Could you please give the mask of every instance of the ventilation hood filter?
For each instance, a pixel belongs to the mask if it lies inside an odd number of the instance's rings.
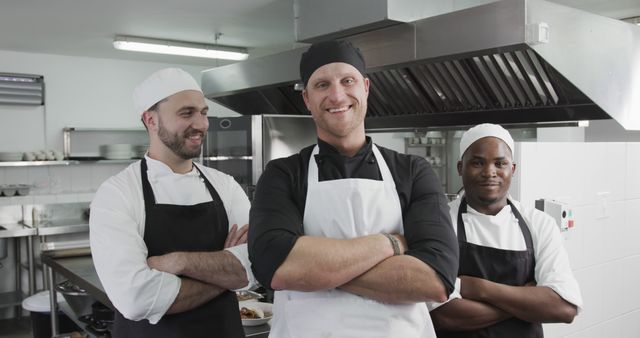
[[[483,122],[521,124],[559,122],[613,118],[626,129],[640,131],[640,27],[545,1],[531,0],[504,0],[345,37],[362,50],[368,65],[368,75],[371,81],[366,126],[368,130],[466,126]],[[207,97],[243,114],[308,114],[299,92],[293,87],[299,81],[298,66],[300,56],[306,47],[216,68],[203,73],[203,89]]]

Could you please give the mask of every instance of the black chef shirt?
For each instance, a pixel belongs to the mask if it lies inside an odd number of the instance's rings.
[[[314,146],[310,146],[289,157],[273,160],[268,163],[258,182],[251,207],[248,249],[254,275],[262,285],[270,287],[272,276],[285,259],[299,237],[304,235],[303,219],[307,190],[307,174],[309,160]],[[394,180],[401,206],[405,236],[409,249],[406,253],[419,259],[433,268],[439,275],[449,294],[453,288],[458,269],[458,249],[457,238],[453,230],[446,198],[443,192],[440,181],[426,160],[417,156],[403,154],[378,146]],[[382,180],[381,174],[372,150],[372,140],[367,136],[365,146],[354,156],[350,158],[342,155],[332,146],[318,139],[319,153],[315,157],[318,168],[319,181],[324,181],[351,178]]]

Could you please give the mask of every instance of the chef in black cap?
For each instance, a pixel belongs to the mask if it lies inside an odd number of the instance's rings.
[[[424,158],[403,154],[375,145],[365,133],[364,125],[370,82],[365,76],[365,61],[360,51],[348,42],[331,41],[313,44],[301,57],[300,74],[305,87],[302,97],[316,124],[318,143],[303,149],[297,154],[270,162],[258,182],[250,216],[249,253],[254,274],[261,283],[274,289],[274,313],[270,337],[436,337],[424,302],[437,299],[444,300],[453,289],[458,266],[458,248],[440,181]]]

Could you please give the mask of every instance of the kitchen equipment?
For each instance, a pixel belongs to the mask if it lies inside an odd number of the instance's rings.
[[[367,130],[406,130],[444,126],[468,126],[480,123],[561,125],[571,121],[613,118],[626,129],[640,129],[640,110],[638,71],[640,67],[640,27],[546,1],[529,0],[477,1],[439,1],[415,2],[431,7],[414,13],[424,13],[424,19],[404,23],[398,22],[378,30],[380,22],[373,19],[358,35],[341,25],[340,18],[352,14],[338,9],[342,1],[323,2],[322,6],[333,13],[330,19],[315,13],[304,15],[307,8],[318,4],[300,1],[301,22],[296,22],[296,26],[335,28],[335,34],[317,39],[340,38],[351,42],[360,48],[367,62],[370,86],[365,126]],[[300,114],[307,111],[301,96],[294,88],[300,88],[299,64],[300,56],[308,47],[301,47],[284,52],[213,68],[203,72],[202,87],[206,97],[242,114],[266,113],[271,114]],[[378,1],[370,5],[391,6],[385,1]],[[469,8],[468,3],[478,5]]]
[[[134,149],[132,144],[110,144],[106,145],[99,145],[99,152],[100,156],[110,160],[118,160],[131,159],[135,154]]]
[[[92,313],[91,305],[96,301],[89,293],[77,286],[68,281],[64,281],[56,285],[56,290],[63,295],[64,298],[78,318],[79,317]]]
[[[308,115],[285,116],[281,115],[251,115],[246,116],[218,118],[214,117],[209,117],[209,131],[204,144],[202,163],[207,166],[215,168],[234,177],[243,188],[251,200],[253,193],[253,189],[265,166],[270,160],[291,155],[305,147],[317,143],[314,120]]]

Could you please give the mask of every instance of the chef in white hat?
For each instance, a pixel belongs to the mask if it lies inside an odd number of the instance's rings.
[[[228,290],[252,287],[254,283],[245,244],[250,203],[244,192],[232,177],[216,170],[195,164],[191,159],[199,155],[208,128],[207,107],[202,91],[193,77],[181,69],[169,68],[157,71],[136,87],[133,96],[135,113],[140,115],[149,135],[149,148],[143,159],[134,163],[102,184],[91,203],[90,230],[91,249],[96,270],[107,295],[117,310],[112,337],[244,337],[235,293]]]
[[[534,208],[527,207],[512,199],[508,193],[512,177],[516,169],[514,159],[514,142],[509,132],[499,125],[485,123],[471,128],[463,134],[460,144],[460,159],[457,165],[458,172],[462,179],[465,192],[462,197],[450,203],[450,214],[458,237],[460,252],[460,262],[456,290],[445,304],[429,304],[438,337],[543,337],[541,323],[556,322],[571,323],[582,303],[579,287],[573,275],[558,227],[552,217]]]

